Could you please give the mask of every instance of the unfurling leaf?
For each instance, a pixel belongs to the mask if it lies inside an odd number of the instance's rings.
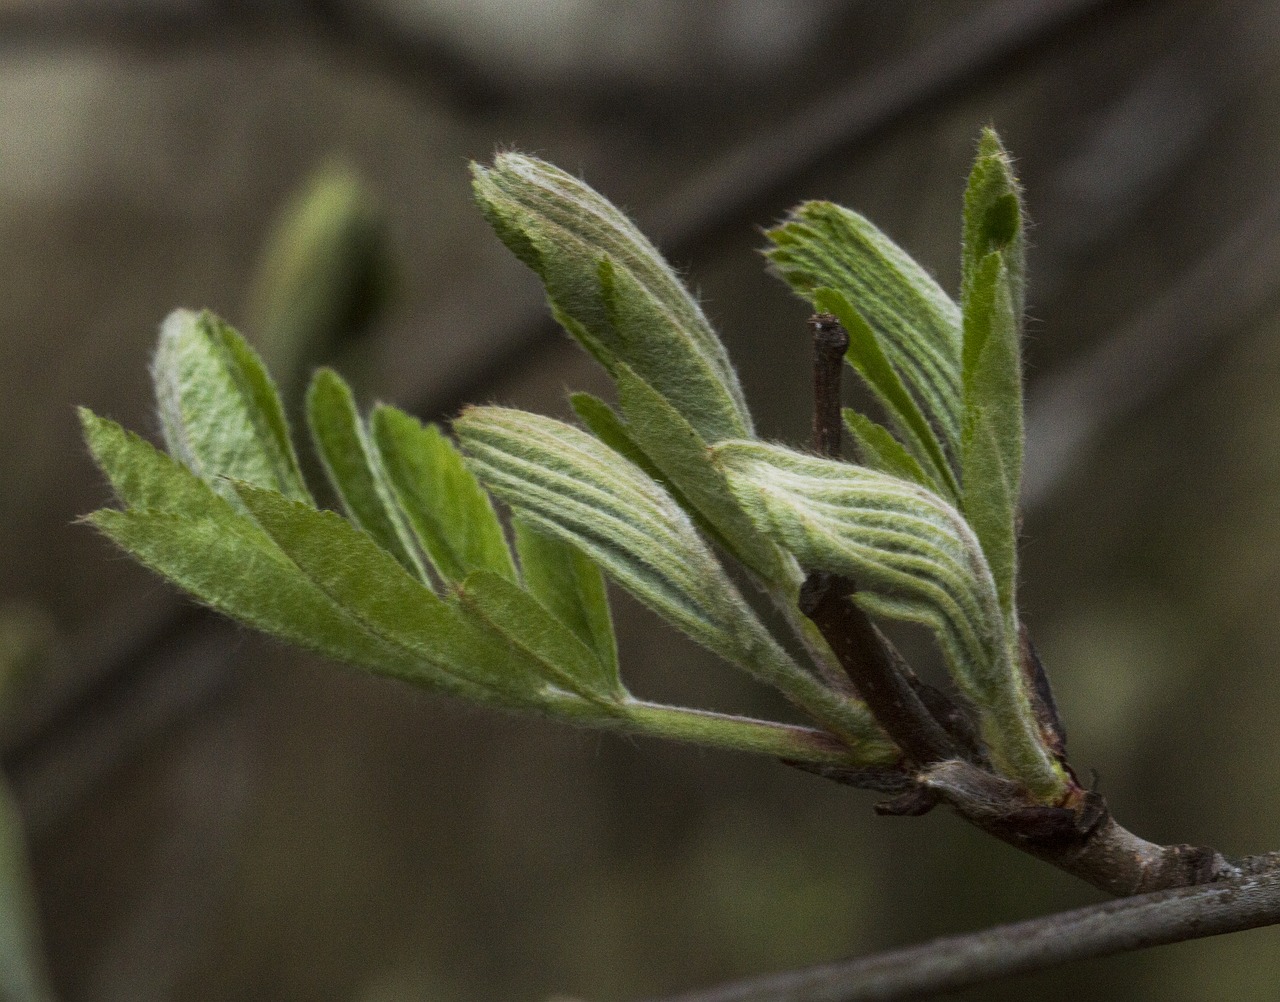
[[[497,407],[476,407],[466,410],[453,425],[477,476],[530,526],[578,547],[640,599],[712,649],[734,660],[742,659],[738,631],[757,635],[761,629],[682,509],[647,474],[580,430],[546,417]]]
[[[972,343],[974,358],[966,360],[966,416],[962,454],[964,479],[961,508],[982,544],[993,573],[1002,607],[1010,624],[1015,618],[1017,524],[1023,445],[1023,424],[1019,324],[1013,312],[1009,274],[999,253],[992,252],[980,266],[966,301],[966,351]]]
[[[311,500],[301,475],[278,394],[257,356],[234,330],[210,313],[176,310],[164,321],[152,371],[162,428],[169,452],[222,494],[235,499],[221,478],[232,478],[275,490],[288,497]]]
[[[961,316],[956,304],[918,264],[879,229],[857,213],[828,202],[806,202],[792,212],[782,224],[767,233],[773,244],[765,253],[778,273],[795,291],[826,311],[815,299],[816,291],[825,288],[838,292],[865,321],[917,405],[953,452],[958,448],[961,430]]]
[[[403,566],[420,579],[426,580],[426,573],[381,462],[357,409],[352,391],[337,373],[329,369],[320,369],[315,373],[306,397],[307,418],[314,445],[332,485],[352,522],[363,529]]]
[[[383,466],[423,550],[443,579],[457,584],[473,571],[487,570],[513,581],[517,574],[500,524],[491,502],[452,444],[436,425],[423,425],[411,416],[390,406],[375,407],[371,420],[373,433]]]
[[[932,629],[958,686],[980,711],[985,737],[999,765],[1046,799],[1063,788],[1064,778],[1051,753],[1043,746],[1017,659],[1017,638],[1008,634],[992,576],[978,541],[961,514],[944,500],[917,485],[871,470],[756,442],[728,442],[713,449],[733,492],[761,530],[789,549],[806,568],[832,572],[851,578],[859,588],[855,600],[873,614],[923,623]]]
[[[579,179],[535,158],[508,152],[496,158],[493,167],[472,166],[473,188],[482,211],[508,247],[543,280],[556,319],[613,374],[619,363],[625,364],[673,405],[708,442],[751,434],[751,422],[737,379],[723,348],[698,305],[654,247],[619,210]]]
[[[1009,158],[992,129],[984,132],[965,196],[963,247],[962,305],[964,330],[963,365],[965,411],[961,455],[963,487],[962,509],[980,539],[993,571],[1003,610],[1012,629],[1015,619],[1017,517],[1023,449],[1023,412],[1021,358],[1025,242],[1019,189]]]
[[[1000,253],[1009,274],[1010,300],[1014,315],[1021,321],[1025,305],[1025,240],[1021,191],[1012,167],[1012,161],[994,130],[986,127],[981,134],[977,156],[968,180],[964,200],[962,246],[962,306],[970,294],[984,260],[990,253]]]
[[[660,471],[661,478],[675,488],[682,502],[690,506],[711,529],[715,538],[727,550],[767,581],[798,587],[799,579],[794,564],[769,540],[760,535],[729,494],[723,475],[711,462],[708,444],[671,404],[625,365],[619,365],[617,375],[619,397],[628,435]]]
[[[784,652],[736,589],[687,516],[664,489],[639,468],[578,428],[538,415],[490,406],[467,409],[453,425],[478,477],[529,525],[578,547],[637,598],[711,650],[764,681],[774,685],[853,742],[879,740],[864,706],[849,702],[820,685]]]

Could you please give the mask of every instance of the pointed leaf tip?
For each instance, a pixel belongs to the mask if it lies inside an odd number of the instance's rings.
[[[371,421],[374,440],[389,480],[419,544],[442,579],[457,584],[473,571],[486,570],[515,581],[516,571],[500,521],[489,498],[448,437],[435,424],[424,425],[399,409],[383,405],[374,409]]]
[[[331,369],[323,368],[316,371],[306,394],[307,419],[316,452],[343,507],[353,522],[368,533],[405,568],[421,580],[427,579],[425,571],[379,455],[358,412],[352,391],[343,379]]]
[[[472,166],[474,192],[483,212],[503,242],[543,280],[555,319],[611,372],[623,362],[676,407],[707,441],[750,435],[750,417],[735,374],[726,353],[699,306],[661,255],[622,212],[579,179],[534,157],[503,152],[489,168]]]
[[[222,478],[236,479],[266,487],[298,500],[311,500],[297,462],[279,395],[258,357],[239,334],[212,313],[177,309],[164,320],[152,370],[161,422],[168,451],[236,504],[235,494],[222,484]]]

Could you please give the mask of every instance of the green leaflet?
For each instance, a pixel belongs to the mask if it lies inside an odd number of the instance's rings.
[[[487,702],[501,701],[497,694],[448,675],[436,665],[433,652],[409,651],[375,635],[299,569],[262,527],[182,465],[120,427],[81,408],[81,418],[90,449],[129,511],[99,510],[86,519],[132,555],[204,603],[255,628],[364,668]],[[318,513],[310,505],[241,484],[239,493],[249,500],[267,498],[291,511],[309,512],[329,527],[326,536],[315,543],[320,550],[337,544],[345,534],[359,532],[332,513]],[[370,542],[380,557],[379,570],[391,565],[404,575],[392,558]],[[369,592],[376,592],[371,579],[363,583]]]
[[[711,464],[707,443],[673,405],[642,380],[627,365],[618,365],[616,376],[621,408],[627,421],[626,432],[660,470],[663,480],[670,482],[687,502],[714,528],[715,536],[735,556],[767,581],[794,587],[799,583],[793,562],[787,560],[774,544],[761,536],[730,495],[722,473]]]
[[[642,470],[652,479],[661,485],[705,537],[716,542],[727,552],[733,552],[728,542],[697,507],[690,502],[679,489],[632,437],[630,428],[609,406],[599,399],[587,393],[570,394],[570,402],[581,421],[595,437]]]
[[[841,293],[833,289],[822,288],[814,290],[813,299],[818,309],[835,315],[849,334],[850,343],[846,358],[875,394],[900,432],[908,447],[938,492],[951,497],[959,497],[959,487],[940,442],[928,421],[908,391],[887,357],[874,333],[866,321]]]
[[[773,244],[765,253],[778,273],[800,295],[814,302],[814,292],[825,287],[838,291],[864,319],[914,400],[953,451],[959,446],[962,411],[961,378],[961,319],[958,307],[931,276],[881,231],[861,215],[828,202],[806,202],[793,211],[782,224],[766,233]]]
[[[979,143],[978,153],[967,184],[964,200],[962,244],[962,309],[971,292],[983,260],[992,252],[1000,252],[1009,275],[1010,300],[1014,316],[1021,322],[1025,305],[1025,240],[1020,188],[1013,172],[1011,159],[992,128],[984,128]],[[966,366],[971,350],[965,345]]]
[[[1019,188],[1008,156],[993,129],[985,129],[965,193],[962,249],[963,373],[965,412],[961,456],[963,490],[962,509],[981,541],[994,574],[1002,605],[1011,630],[1016,622],[1016,526],[1022,462],[1023,428],[1021,353],[1020,346],[1024,305],[1025,241]]]
[[[605,676],[615,686],[619,685],[617,651],[605,582],[599,568],[575,547],[557,538],[538,531],[518,518],[514,522],[515,543],[524,583],[529,593],[593,652]]]
[[[621,212],[580,180],[535,158],[509,153],[498,156],[491,168],[472,165],[474,195],[483,212],[507,247],[541,276],[557,320],[612,372],[623,362],[678,409],[706,441],[750,435],[752,425],[737,379],[724,350],[696,302],[658,252]]]
[[[306,398],[307,419],[316,451],[345,510],[353,523],[363,529],[403,566],[424,581],[427,576],[375,449],[357,409],[351,389],[335,371],[323,367],[314,374]]]
[[[408,414],[389,406],[378,406],[370,417],[373,434],[384,468],[418,541],[443,579],[457,584],[475,570],[488,570],[514,581],[517,575],[503,531],[492,504],[454,446],[435,425],[423,425]]]
[[[454,426],[477,476],[531,526],[578,547],[640,599],[714,650],[723,652],[736,649],[731,627],[749,610],[735,606],[736,591],[684,513],[655,481],[593,438],[568,425],[537,415],[490,406],[465,410]]]
[[[853,440],[862,464],[876,470],[931,488],[934,484],[917,461],[893,435],[890,431],[864,415],[847,408],[842,411],[845,428]]]
[[[528,657],[484,625],[436,595],[404,569],[369,536],[333,512],[321,511],[245,485],[236,487],[253,516],[306,579],[386,646],[396,651],[401,662],[437,666],[432,684],[474,699],[536,706],[543,702],[544,678]]]
[[[846,701],[825,689],[791,660],[744,601],[686,515],[659,484],[596,439],[571,426],[534,414],[492,407],[465,410],[454,426],[478,478],[531,526],[577,546],[639,600],[716,653],[780,690],[853,742],[874,740],[876,729],[864,707]]]
[[[998,763],[1048,802],[1064,788],[1064,778],[1051,753],[1043,746],[1016,657],[1017,638],[1008,633],[990,571],[979,544],[962,516],[941,498],[919,486],[879,472],[755,442],[729,442],[713,450],[742,506],[762,530],[792,551],[806,568],[830,571],[852,578],[859,585],[857,600],[874,614],[924,623],[932,629],[957,684],[982,713],[984,735]]]
[[[82,407],[78,411],[86,442],[98,466],[103,470],[119,500],[128,508],[180,515],[192,518],[234,519],[240,516],[232,503],[189,469],[136,435]]]
[[[613,704],[626,696],[615,669],[617,664],[603,663],[591,648],[565,623],[551,614],[547,607],[529,593],[507,579],[487,571],[477,571],[467,577],[460,588],[460,600],[463,606],[509,643],[527,654],[540,668],[544,678],[557,686],[598,703]]]
[[[352,172],[334,165],[318,171],[288,203],[272,227],[261,256],[250,297],[252,325],[269,367],[285,380],[287,374],[304,373],[342,341],[360,334],[388,308],[397,282],[384,220],[372,197]]]
[[[211,313],[176,310],[164,321],[152,371],[164,436],[170,453],[225,495],[235,499],[219,478],[232,478],[266,487],[300,500],[311,500],[301,475],[278,394],[257,357],[237,333]]]
[[[408,663],[349,617],[312,584],[254,523],[236,513],[226,518],[207,516],[188,517],[159,511],[101,509],[85,519],[145,565],[164,576],[203,603],[246,624],[289,641],[376,672],[436,685],[428,666]]]
[[[645,471],[651,478],[661,481],[664,475],[632,437],[626,426],[610,406],[600,399],[588,393],[578,392],[570,394],[570,402],[577,416],[593,435],[616,452]]]
[[[1020,326],[1013,312],[1011,283],[1000,253],[992,252],[978,269],[965,304],[967,410],[962,452],[964,476],[962,510],[981,542],[996,583],[1000,601],[1011,628],[1016,621],[1015,600],[1017,565],[1017,517],[1022,459],[1023,431],[1020,344]]]

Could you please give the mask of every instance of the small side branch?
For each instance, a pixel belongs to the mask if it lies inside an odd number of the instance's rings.
[[[922,998],[1018,974],[1047,969],[1071,961],[1095,958],[1280,923],[1280,853],[1246,860],[1240,877],[1203,886],[1153,893],[1103,903],[1032,920],[1000,926],[975,933],[941,938],[919,945],[846,962],[823,965],[740,982],[670,998],[664,1002],[852,1002]]]

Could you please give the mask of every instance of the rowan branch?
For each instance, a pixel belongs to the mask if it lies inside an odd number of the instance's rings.
[[[1270,854],[1246,860],[1240,877],[1203,886],[1151,893],[1102,903],[1031,920],[999,926],[974,933],[939,938],[926,943],[853,960],[810,967],[666,998],[661,1002],[860,1002],[870,1000],[916,999],[1067,963],[1240,931],[1280,923],[1280,854]]]

